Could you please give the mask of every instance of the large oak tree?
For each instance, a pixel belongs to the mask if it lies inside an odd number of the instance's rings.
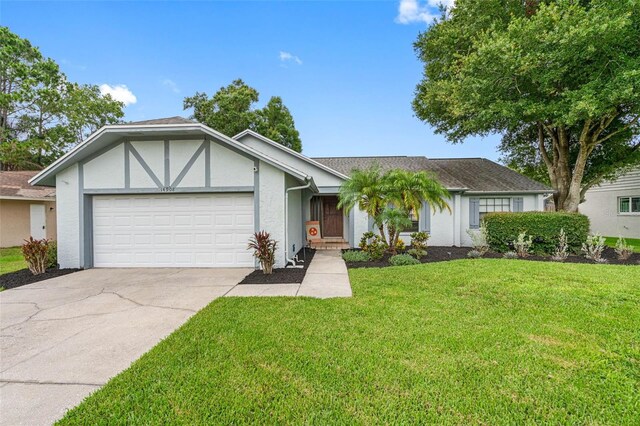
[[[461,142],[468,136],[498,133],[504,136],[501,148],[507,160],[533,175],[539,175],[543,164],[550,185],[555,191],[556,208],[575,212],[586,189],[640,161],[638,136],[640,113],[640,0],[559,0],[555,1],[515,0],[458,0],[454,8],[450,9],[418,38],[414,48],[425,65],[423,79],[417,88],[413,106],[418,117],[431,124],[453,142]]]

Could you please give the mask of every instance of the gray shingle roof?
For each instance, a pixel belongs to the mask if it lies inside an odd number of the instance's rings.
[[[5,197],[39,198],[46,199],[55,199],[55,188],[39,186],[31,186],[28,182],[32,177],[39,173],[39,171],[0,171],[0,198]]]
[[[482,158],[429,159],[419,156],[395,156],[393,157],[331,157],[313,158],[317,161],[341,173],[349,175],[353,169],[361,169],[377,164],[384,171],[397,168],[412,171],[428,171],[434,173],[444,186],[450,189],[459,189],[464,188],[470,191],[503,192],[536,191],[552,191],[548,187],[530,179],[513,170],[489,160]]]
[[[194,124],[195,122],[191,120],[178,116],[163,118],[147,120],[126,123],[124,124],[131,125],[146,125],[169,124]]]

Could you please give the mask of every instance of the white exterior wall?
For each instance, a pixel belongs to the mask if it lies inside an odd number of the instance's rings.
[[[251,135],[247,135],[237,140],[240,142],[264,154],[308,175],[313,176],[315,184],[319,187],[339,187],[343,181],[342,179],[313,165],[308,162],[269,144],[256,138]]]
[[[452,210],[452,212],[446,209],[440,212],[437,208],[435,212],[430,208],[429,210],[430,220],[430,237],[427,244],[434,246],[450,246],[454,245],[454,234],[453,230],[454,226],[454,198],[450,198],[448,202]]]
[[[304,245],[305,236],[303,234],[301,223],[303,222],[302,213],[302,190],[293,190],[288,192],[288,237],[287,248],[289,258],[292,258]],[[286,175],[286,188],[291,188],[301,186],[300,182]]]
[[[640,167],[624,175],[612,182],[606,182],[587,191],[585,195],[585,202],[579,205],[579,211],[589,217],[591,226],[591,232],[613,237],[640,238],[640,213],[618,213],[618,197],[640,197]]]
[[[84,172],[84,188],[100,189],[118,187],[124,187],[124,144],[118,144],[110,150],[98,157],[86,163],[83,168]]]
[[[250,159],[238,154],[223,146],[212,142],[211,151],[211,186],[219,187],[234,186],[253,186],[254,174],[254,162]]]
[[[80,204],[79,172],[78,165],[75,164],[56,175],[56,209],[57,207],[58,262],[61,268],[80,268]]]
[[[227,148],[214,141],[209,141],[210,147],[210,187],[253,187],[254,161]],[[124,143],[119,143],[99,156],[84,164],[84,189],[125,189],[125,152]],[[177,178],[194,154],[202,145],[203,139],[169,141],[169,179],[171,183]],[[163,140],[155,141],[130,141],[131,147],[138,152],[146,164],[161,182],[164,182],[165,170],[165,145]],[[181,188],[197,188],[206,186],[205,159],[206,152],[202,152],[176,187]],[[139,189],[156,189],[157,185],[134,155],[129,154],[129,165],[130,188]]]
[[[278,242],[278,248],[276,252],[276,258],[275,267],[284,267],[285,263],[284,250],[284,243],[285,237],[284,232],[285,177],[284,172],[266,163],[261,161],[259,165],[259,213],[260,223],[259,229],[269,232],[273,238]]]
[[[354,238],[353,245],[357,247],[361,239],[363,234],[369,231],[369,217],[367,213],[361,210],[356,206],[353,210],[353,216],[354,214],[353,223],[354,228],[353,233]]]

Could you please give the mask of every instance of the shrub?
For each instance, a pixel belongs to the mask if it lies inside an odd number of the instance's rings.
[[[419,260],[420,259],[425,256],[427,255],[427,251],[425,250],[414,248],[407,250],[407,254]]]
[[[467,229],[467,233],[472,241],[473,251],[479,252],[481,258],[489,249],[487,229],[483,221],[478,230]]]
[[[45,273],[47,267],[49,247],[49,241],[46,239],[37,240],[30,237],[22,246],[22,253],[30,271],[31,271],[33,275],[39,275]]]
[[[370,256],[367,252],[363,251],[351,250],[343,253],[342,256],[343,260],[347,262],[366,262],[371,260]]]
[[[620,236],[616,242],[615,251],[617,255],[619,260],[626,260],[630,258],[633,253],[633,248],[631,245],[627,244],[625,239]]]
[[[265,231],[261,231],[255,233],[250,240],[248,245],[248,249],[253,249],[254,251],[253,255],[259,262],[264,274],[272,274],[273,270],[273,265],[275,262],[275,253],[277,246],[277,242],[270,238],[270,234]]]
[[[597,263],[605,263],[607,260],[602,258],[602,253],[605,248],[605,238],[597,234],[593,234],[595,235],[590,235],[586,238],[586,242],[582,244],[582,250],[584,253],[586,258],[592,260]]]
[[[527,240],[527,236],[526,231],[518,234],[517,239],[512,242],[515,250],[518,256],[523,258],[529,256],[529,251],[533,242],[533,238],[530,234]]]
[[[578,253],[589,232],[589,221],[587,217],[579,213],[556,212],[502,212],[488,214],[482,219],[487,229],[489,247],[494,251],[503,252],[510,250],[509,244],[517,238],[518,234],[526,230],[528,234],[533,237],[531,251],[540,254],[553,254],[557,245],[557,237],[562,228],[566,234],[568,248],[570,252]]]
[[[395,245],[396,252],[401,252],[405,250],[406,248],[406,246],[403,240],[399,238],[398,239]]]
[[[567,238],[563,228],[561,228],[560,233],[558,239],[558,244],[554,253],[552,256],[552,260],[561,262],[566,260],[568,256],[568,249]]]
[[[519,257],[517,253],[513,251],[508,251],[504,253],[503,258],[508,259],[518,259]]]
[[[410,234],[411,238],[411,247],[414,249],[424,251],[426,256],[427,245],[427,241],[430,237],[428,233],[423,231],[418,232],[414,232]]]
[[[407,254],[400,254],[392,256],[389,260],[390,264],[394,266],[403,266],[419,264],[420,263],[418,260],[411,256]]]
[[[55,241],[50,241],[48,246],[47,263],[47,268],[57,268],[58,265],[57,260],[57,242]]]
[[[481,258],[483,255],[484,254],[479,251],[474,249],[467,253],[467,257],[472,258]]]
[[[383,242],[380,236],[370,231],[365,233],[364,233],[360,241],[359,247],[365,252],[369,254],[370,258],[373,260],[378,260],[382,258],[387,247]]]

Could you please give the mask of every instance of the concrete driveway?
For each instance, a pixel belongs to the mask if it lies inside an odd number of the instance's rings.
[[[128,366],[211,301],[226,294],[251,270],[247,269],[92,269],[6,291],[0,293],[0,424],[7,425],[27,424],[32,425],[49,424],[60,418],[63,414]]]

